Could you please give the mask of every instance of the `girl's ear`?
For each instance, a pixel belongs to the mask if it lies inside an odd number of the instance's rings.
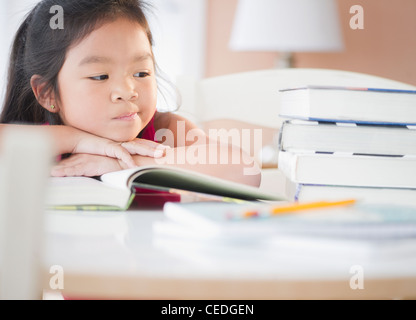
[[[42,82],[42,77],[38,75],[33,75],[30,81],[31,87],[37,100],[41,106],[50,112],[55,113],[59,112],[59,108],[56,103],[55,94],[54,96],[53,90],[49,90],[45,91],[44,89],[46,84],[43,80]]]

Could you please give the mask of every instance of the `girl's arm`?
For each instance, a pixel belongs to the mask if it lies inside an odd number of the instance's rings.
[[[227,144],[223,144],[208,138],[205,133],[190,121],[177,115],[167,113],[163,114],[157,113],[155,119],[156,139],[171,147],[165,150],[166,156],[159,158],[137,155],[132,155],[136,165],[163,165],[183,168],[236,182],[254,186],[260,186],[261,172],[258,164],[239,147]],[[91,155],[76,154],[60,162],[51,173],[56,176],[77,176],[81,175],[92,176],[127,168],[126,164],[116,159]],[[126,149],[133,153],[130,145],[125,145]]]
[[[199,128],[189,120],[178,115],[170,113],[156,113],[155,120],[156,138],[165,144],[169,145],[172,149],[167,150],[166,157],[155,159],[137,156],[133,156],[138,165],[149,164],[161,164],[183,168],[218,177],[240,183],[256,186],[260,186],[261,174],[260,168],[253,158],[246,153],[239,147],[234,145],[222,143],[216,140],[211,139]],[[240,141],[244,137],[239,137]]]
[[[44,131],[53,138],[55,154],[58,155],[69,153],[76,154],[90,154],[106,156],[120,160],[124,166],[129,168],[137,166],[131,154],[138,154],[146,156],[150,156],[159,157],[163,156],[165,152],[165,148],[156,143],[146,141],[142,143],[136,140],[128,142],[122,143],[115,142],[111,140],[96,136],[69,126],[57,125],[58,126],[35,125],[0,124],[0,138],[3,130],[9,127],[14,127],[29,132],[40,131]]]

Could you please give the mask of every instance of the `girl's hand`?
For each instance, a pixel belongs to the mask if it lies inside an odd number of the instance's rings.
[[[164,156],[168,147],[152,141],[141,139],[137,139],[123,143],[117,142],[89,134],[86,134],[81,136],[72,152],[74,154],[92,154],[105,156],[121,160],[127,168],[137,167],[131,155],[139,155],[156,158],[159,158]]]
[[[131,141],[122,143],[121,146],[127,150],[133,155],[137,155],[146,156],[154,158],[160,158],[166,155],[166,150],[170,149],[170,147],[153,141],[137,138]]]
[[[109,172],[121,170],[126,169],[122,163],[117,159],[104,156],[88,154],[73,154],[68,158],[61,161],[51,169],[51,176],[59,177],[72,176],[98,176]]]

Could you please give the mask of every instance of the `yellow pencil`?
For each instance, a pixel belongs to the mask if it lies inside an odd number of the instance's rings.
[[[346,206],[354,204],[357,201],[354,199],[346,199],[348,200],[336,201],[323,201],[303,203],[293,203],[286,205],[272,207],[268,213],[271,215],[284,214],[302,210],[306,210],[322,208],[336,206]],[[250,210],[243,213],[243,217],[246,218],[254,217],[264,215],[255,210]]]

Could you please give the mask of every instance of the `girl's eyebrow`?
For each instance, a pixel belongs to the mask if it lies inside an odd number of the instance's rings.
[[[88,56],[81,60],[81,61],[78,66],[82,66],[88,64],[98,64],[111,63],[112,59],[107,57],[97,56]],[[153,56],[151,53],[147,52],[146,53],[137,55],[132,59],[132,62],[140,62],[148,59],[153,60]]]
[[[88,56],[81,60],[81,61],[79,64],[79,66],[82,66],[88,64],[92,64],[107,63],[111,62],[111,59],[109,58],[97,56]]]
[[[140,62],[146,60],[153,60],[153,55],[151,53],[147,52],[146,53],[139,55],[138,55],[133,58],[133,62]]]

